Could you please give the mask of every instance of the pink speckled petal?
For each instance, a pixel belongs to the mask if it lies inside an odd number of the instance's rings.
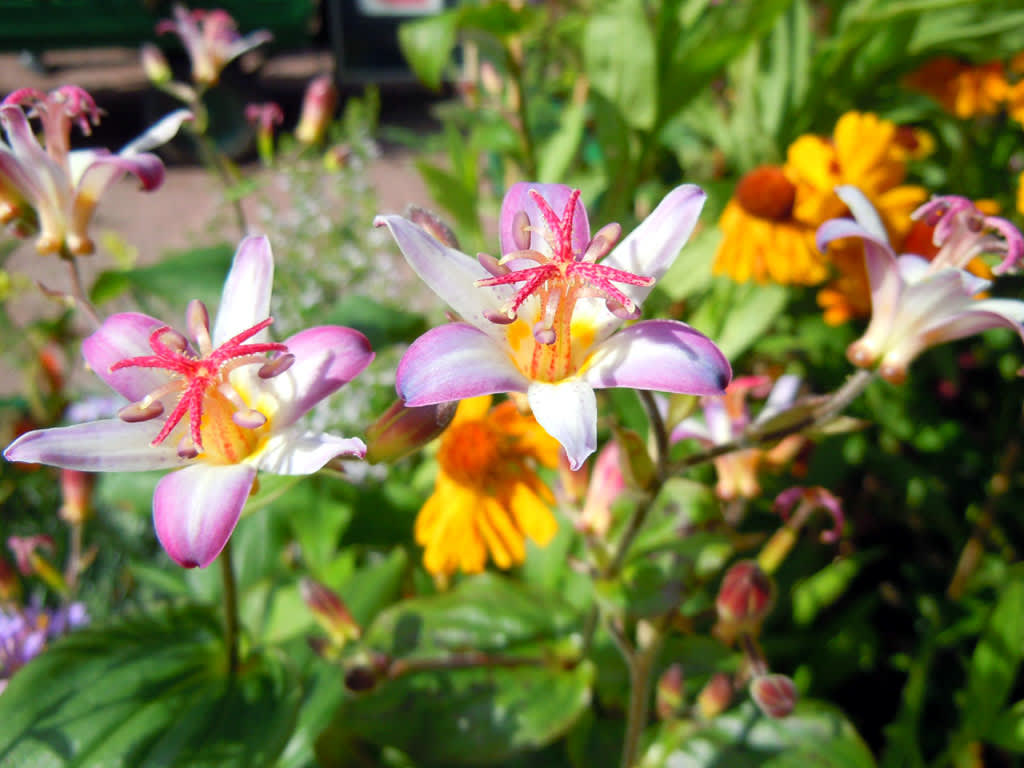
[[[514,391],[526,391],[528,382],[511,361],[505,351],[486,334],[469,324],[453,323],[433,329],[416,340],[406,352],[398,367],[396,385],[398,392],[409,406],[429,405],[483,395]]]
[[[153,518],[158,539],[170,557],[183,567],[207,567],[222,550],[235,527],[256,476],[256,468],[245,464],[227,465],[214,465],[199,463],[163,477],[156,487],[153,503]]]
[[[126,368],[111,372],[110,367],[117,362],[129,358],[154,354],[148,343],[150,334],[156,329],[167,324],[160,320],[144,314],[131,312],[112,315],[105,320],[99,329],[84,340],[82,346],[83,355],[87,363],[100,378],[112,388],[130,401],[137,401],[169,380],[169,372],[160,369]]]
[[[156,446],[150,445],[162,426],[162,420],[138,423],[126,423],[118,418],[29,432],[19,437],[3,452],[7,461],[37,463],[83,471],[142,471],[182,467],[186,462],[177,455],[176,446],[169,441]]]
[[[700,395],[717,395],[723,393],[731,378],[730,364],[718,347],[705,336],[684,323],[671,320],[651,320],[638,323],[611,336],[595,348],[587,362],[582,378],[591,386],[597,388],[621,387]]]
[[[339,326],[319,326],[302,331],[284,342],[297,361],[284,373],[261,383],[263,387],[271,390],[281,404],[281,410],[275,417],[275,423],[287,425],[299,418],[320,401],[340,388],[364,370],[374,358],[368,339],[359,331]],[[252,372],[251,366],[246,372]]]
[[[269,241],[265,236],[248,236],[240,243],[224,286],[221,301],[212,335],[213,345],[217,347],[234,336],[264,320],[269,316],[274,267],[273,258]],[[248,343],[262,343],[270,340],[269,333],[265,330],[249,339]]]
[[[534,182],[519,182],[510,187],[503,200],[499,222],[501,255],[520,250],[513,236],[513,223],[516,216],[520,211],[524,211],[534,229],[531,233],[530,249],[546,253],[551,252],[544,238],[544,221],[539,207],[529,192],[534,189],[550,206],[557,216],[561,217],[572,192],[572,188],[561,184],[542,184]],[[574,209],[572,246],[574,253],[581,254],[585,251],[590,239],[589,223],[586,210],[581,199]]]

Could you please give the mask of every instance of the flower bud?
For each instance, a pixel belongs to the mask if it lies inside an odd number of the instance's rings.
[[[794,683],[789,677],[779,674],[769,674],[754,678],[750,685],[750,694],[758,708],[766,715],[773,718],[783,718],[791,714],[796,704],[798,696]]]
[[[0,601],[6,602],[15,599],[18,595],[20,591],[20,583],[14,569],[6,558],[0,557]]]
[[[318,144],[323,140],[338,103],[338,92],[330,75],[322,75],[311,81],[305,93],[299,123],[295,131],[295,137],[301,143],[308,145]]]
[[[697,710],[700,716],[706,720],[712,719],[726,710],[731,702],[733,691],[732,684],[728,676],[723,673],[715,673],[697,696]]]
[[[303,600],[313,613],[315,619],[328,634],[334,646],[340,648],[350,641],[358,638],[362,631],[338,595],[320,582],[307,578],[300,583],[300,593]]]
[[[616,441],[620,444],[621,454],[620,465],[627,485],[640,490],[647,490],[652,488],[657,476],[657,471],[643,440],[635,431],[626,429],[616,430]]]
[[[716,600],[716,607],[719,617],[722,621],[739,629],[755,629],[770,611],[774,603],[775,591],[773,580],[761,570],[756,561],[746,560],[734,564],[725,575]]]
[[[406,217],[448,248],[459,249],[459,243],[452,229],[435,213],[419,207],[410,205],[406,211]]]
[[[438,437],[448,426],[455,414],[457,403],[453,402],[408,408],[400,398],[366,431],[367,450],[366,459],[369,463],[394,462],[408,455]]]
[[[585,532],[590,533],[599,538],[606,536],[612,524],[612,504],[626,488],[626,483],[621,466],[622,458],[619,442],[613,440],[605,445],[599,454],[594,464],[591,480],[586,496],[580,519],[580,528]]]
[[[141,61],[144,72],[151,83],[158,86],[169,82],[172,78],[172,73],[167,60],[160,48],[151,43],[145,43],[141,48]]]
[[[676,718],[682,709],[685,695],[683,669],[679,663],[674,663],[663,673],[658,682],[656,693],[656,712],[659,719],[666,721]]]
[[[83,523],[92,516],[91,499],[91,494],[96,478],[95,474],[69,469],[61,469],[60,480],[63,502],[59,510],[60,518],[72,525]]]

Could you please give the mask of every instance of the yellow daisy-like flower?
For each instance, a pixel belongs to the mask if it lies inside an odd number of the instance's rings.
[[[839,119],[831,137],[804,134],[789,147],[785,166],[761,166],[742,178],[719,223],[724,235],[713,265],[714,274],[726,274],[738,281],[754,280],[809,285],[821,283],[828,276],[830,265],[844,274],[844,266],[850,262],[854,271],[863,269],[859,258],[837,259],[832,248],[827,257],[817,252],[814,243],[814,231],[824,222],[847,214],[846,206],[834,193],[835,186],[850,185],[860,188],[878,210],[889,231],[891,241],[898,243],[912,225],[908,215],[928,197],[923,187],[904,185],[907,160],[925,156],[935,144],[927,133],[908,127],[902,127],[869,113],[848,112]],[[841,303],[847,290],[854,290],[860,298],[858,275],[834,286],[829,304]],[[838,317],[861,312],[852,304],[831,316]],[[864,292],[862,310],[869,306]]]
[[[847,215],[846,205],[834,193],[835,186],[850,185],[858,187],[878,211],[888,231],[890,241],[899,247],[913,223],[909,215],[927,199],[927,192],[923,187],[904,184],[907,160],[921,157],[933,147],[931,137],[925,132],[900,126],[869,113],[848,112],[838,120],[831,140],[810,134],[800,137],[789,148],[787,164],[797,189],[793,216],[815,228],[830,219]],[[870,295],[859,244],[846,245],[842,242],[829,248],[827,261],[838,275],[818,294],[818,303],[823,308],[826,322],[837,325],[870,312]]]
[[[997,113],[1007,96],[1008,87],[1002,63],[995,61],[980,65],[973,65],[948,57],[940,57],[930,61],[909,76],[906,81],[908,86],[925,93],[940,103],[946,111],[962,119]]]
[[[768,281],[784,284],[816,284],[827,276],[825,261],[815,248],[813,227],[794,219],[793,212],[796,188],[782,167],[765,165],[754,169],[740,180],[733,198],[727,205],[719,221],[723,236],[712,267],[714,274],[724,274],[741,283],[752,279],[762,283]]]
[[[461,401],[452,422],[440,440],[438,456],[439,469],[434,492],[422,507],[415,523],[415,540],[425,548],[424,565],[429,572],[445,576],[459,570],[470,573],[483,571],[489,553],[496,566],[506,568],[524,562],[526,537],[543,547],[555,534],[558,525],[550,509],[554,496],[533,469],[537,464],[555,468],[562,448],[531,417],[521,414],[511,400],[492,408],[490,395]]]

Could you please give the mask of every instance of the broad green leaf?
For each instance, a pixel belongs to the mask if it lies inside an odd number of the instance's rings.
[[[563,109],[557,130],[540,145],[537,152],[538,180],[543,183],[562,183],[582,142],[583,137],[586,111],[584,105],[570,104]]]
[[[975,650],[968,669],[967,685],[960,703],[963,718],[960,730],[954,741],[963,744],[985,736],[1003,707],[1016,679],[1018,669],[1024,655],[1024,644],[1021,640],[1024,635],[1024,579],[1018,577],[1005,584]]]
[[[1009,709],[1000,714],[992,723],[985,738],[986,741],[1000,748],[1016,754],[1024,754],[1024,700],[1017,702]]]
[[[589,18],[584,33],[584,67],[594,89],[609,101],[628,125],[635,129],[649,130],[654,127],[657,116],[657,77],[655,40],[644,10],[644,3],[634,0],[624,0],[597,11]]]
[[[408,557],[403,549],[396,549],[387,556],[380,558],[356,570],[348,580],[339,587],[338,591],[357,623],[364,626],[374,619],[378,614],[399,597],[402,578],[408,563]]]
[[[439,652],[463,649],[498,651],[563,635],[575,629],[576,617],[571,610],[551,597],[497,575],[485,573],[467,579],[451,592],[403,601],[380,614],[364,634],[364,641],[367,646],[395,657],[411,655],[434,655]]]
[[[169,306],[183,309],[191,299],[198,298],[213,308],[218,304],[224,280],[230,265],[235,249],[233,245],[223,244],[204,248],[170,252],[156,264],[123,271],[106,271],[99,275],[90,292],[90,299],[98,305],[130,291],[141,302],[148,302],[158,298]]]
[[[843,595],[866,563],[872,561],[873,557],[858,553],[831,563],[812,575],[794,585],[792,592],[793,614],[796,623],[803,626],[810,624],[820,611],[832,604]]]
[[[324,322],[351,327],[365,334],[374,348],[397,343],[409,343],[426,330],[426,322],[422,316],[407,311],[389,302],[382,302],[363,295],[351,295],[343,298],[333,306]]]
[[[667,766],[674,768],[709,768],[726,765],[733,768],[874,768],[875,762],[869,749],[842,713],[821,702],[801,701],[789,717],[776,720],[761,715],[749,701],[737,709],[714,719],[703,728],[695,728],[689,723],[670,723],[663,725],[640,764],[644,768]]]
[[[437,91],[440,87],[444,70],[452,55],[456,42],[460,13],[458,9],[404,23],[398,28],[398,38],[401,49],[413,72],[429,87]]]
[[[157,766],[218,767],[268,765],[280,754],[291,732],[302,690],[277,661],[254,654],[245,658],[238,676],[233,679],[227,674],[219,617],[205,611],[179,610],[160,615],[133,618],[103,627],[87,627],[64,638],[15,674],[0,700],[0,766],[134,768]]]
[[[432,198],[455,219],[455,226],[460,235],[460,240],[469,239],[476,241],[482,239],[481,230],[477,207],[479,194],[476,188],[469,188],[455,175],[434,166],[422,160],[417,160],[416,166],[430,192]]]
[[[714,282],[714,289],[691,319],[691,324],[713,339],[728,359],[734,360],[756,341],[763,336],[786,306],[789,294],[785,286],[774,284],[760,284],[754,283],[736,284],[726,278],[722,278]]]

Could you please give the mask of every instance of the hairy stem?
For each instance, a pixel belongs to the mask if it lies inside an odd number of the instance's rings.
[[[225,626],[225,640],[229,673],[233,677],[237,673],[238,663],[239,623],[237,597],[237,585],[233,567],[231,544],[230,538],[218,558],[221,566],[224,594]]]

